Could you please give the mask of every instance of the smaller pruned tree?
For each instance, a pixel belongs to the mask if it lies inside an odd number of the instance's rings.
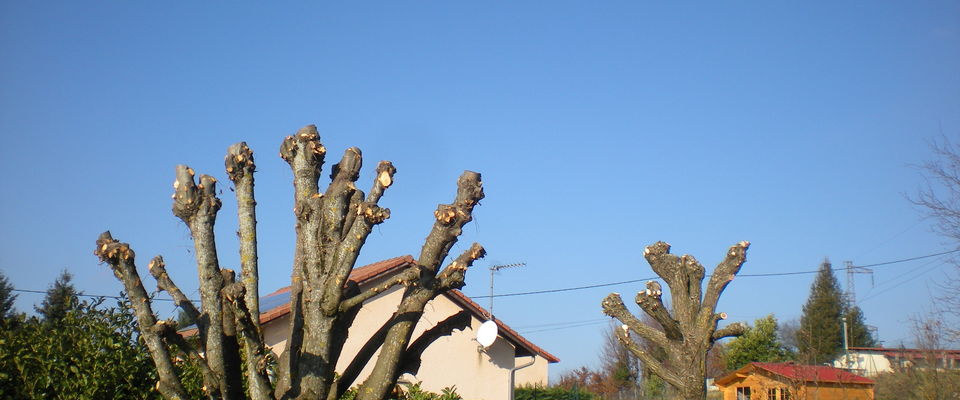
[[[687,399],[704,399],[706,395],[705,381],[707,353],[717,340],[743,334],[747,327],[739,322],[717,330],[718,321],[726,318],[726,313],[716,313],[715,308],[722,292],[739,271],[744,262],[749,242],[744,241],[730,247],[725,258],[715,269],[707,284],[705,294],[702,285],[706,270],[693,256],[685,255],[679,257],[670,253],[670,245],[664,242],[658,242],[645,248],[644,257],[653,269],[667,284],[670,291],[672,308],[668,310],[661,299],[662,291],[660,285],[652,281],[647,283],[647,289],[638,293],[634,300],[642,310],[649,315],[660,325],[660,329],[645,324],[628,310],[619,294],[613,292],[601,302],[604,313],[619,320],[624,326],[616,331],[620,341],[655,374],[677,390],[680,397]],[[660,361],[644,348],[632,337],[633,332],[663,349],[667,356],[666,362]]]

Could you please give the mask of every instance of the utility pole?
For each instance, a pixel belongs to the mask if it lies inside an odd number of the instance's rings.
[[[488,310],[490,314],[490,319],[494,318],[493,317],[493,308],[494,286],[494,273],[502,269],[520,267],[525,266],[525,263],[513,263],[515,264],[496,265],[489,267],[490,273],[490,289],[489,306]]]
[[[845,261],[846,277],[846,291],[845,296],[850,305],[856,305],[855,284],[854,279],[856,274],[869,274],[871,278],[871,287],[873,287],[874,280],[873,279],[873,270],[869,268],[860,266],[855,266],[852,261]]]
[[[848,338],[847,329],[847,317],[842,317],[843,340],[844,346],[844,368],[849,370],[851,362],[849,354]]]

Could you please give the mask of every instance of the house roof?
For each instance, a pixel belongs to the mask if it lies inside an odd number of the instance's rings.
[[[349,281],[362,285],[380,277],[399,271],[408,266],[413,265],[415,261],[412,256],[407,255],[380,261],[354,269],[349,276]],[[282,317],[290,313],[290,287],[288,286],[260,298],[260,321],[262,325]],[[500,336],[512,342],[528,354],[541,356],[551,363],[560,362],[558,358],[526,339],[499,319],[494,319],[499,329]],[[478,319],[485,320],[490,316],[489,312],[458,290],[453,289],[444,293],[446,297],[463,308],[471,312]],[[198,331],[194,328],[181,331],[182,335],[190,337]]]
[[[557,357],[529,341],[500,320],[492,317],[494,322],[498,325],[500,335],[517,344],[532,354],[539,355],[545,358],[551,363],[555,363],[561,361]],[[462,307],[470,311],[481,320],[486,319],[491,316],[490,312],[486,310],[467,296],[458,290],[453,289],[445,293],[446,296]]]
[[[864,347],[863,347],[849,347],[850,352],[873,353],[880,353],[887,357],[894,358],[921,359],[931,356],[938,358],[947,358],[960,360],[960,349],[923,349],[901,348]]]
[[[870,385],[875,384],[873,380],[851,373],[841,369],[828,366],[812,365],[801,365],[790,362],[782,363],[773,363],[753,362],[735,371],[715,380],[716,385],[726,385],[739,378],[745,377],[759,370],[784,377],[788,379],[804,382],[828,382],[841,383],[864,384]]]

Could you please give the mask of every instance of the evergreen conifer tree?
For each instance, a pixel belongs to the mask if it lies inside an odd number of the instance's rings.
[[[833,361],[843,351],[843,341],[841,319],[845,312],[845,305],[838,281],[834,275],[829,259],[825,259],[811,287],[811,292],[806,303],[803,307],[800,325],[797,335],[800,361],[809,364],[820,364]]]
[[[40,314],[46,322],[55,322],[61,320],[67,313],[73,307],[78,303],[78,294],[72,283],[72,275],[64,269],[51,287],[48,288],[46,295],[40,307],[35,307],[36,312]]]
[[[865,323],[865,319],[861,309],[854,304],[847,304],[847,308],[845,314],[848,326],[848,345],[851,347],[874,347],[878,345],[876,339],[870,331]]]
[[[5,320],[11,317],[15,314],[14,303],[17,295],[13,293],[13,286],[2,272],[0,272],[0,320]]]

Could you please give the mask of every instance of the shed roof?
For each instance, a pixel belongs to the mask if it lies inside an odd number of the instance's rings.
[[[804,382],[822,382],[845,383],[873,385],[874,381],[838,368],[827,366],[794,364],[793,362],[779,363],[753,362],[735,371],[715,380],[716,385],[726,385],[738,378],[743,377],[760,370],[794,380]]]

